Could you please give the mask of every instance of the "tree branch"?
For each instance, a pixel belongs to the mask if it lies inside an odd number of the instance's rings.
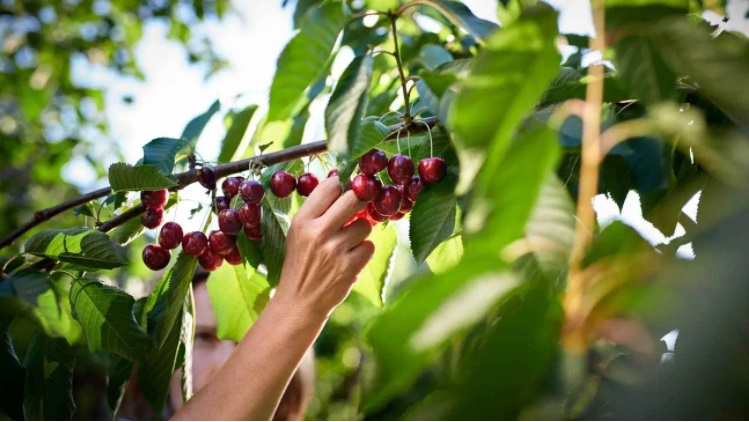
[[[264,166],[268,166],[326,152],[328,144],[324,140],[296,146],[272,153],[264,154],[238,161],[218,165],[214,167],[217,179],[247,170],[252,162]],[[53,207],[36,212],[33,219],[11,233],[0,241],[0,249],[12,244],[15,240],[31,229],[65,211],[88,202],[111,194],[111,189],[106,187],[63,202]],[[385,140],[395,139],[397,131],[412,133],[426,132],[425,124],[432,128],[439,122],[435,116],[412,122],[406,125],[394,125],[387,128],[392,132]],[[123,224],[132,218],[142,214],[144,207],[140,204],[101,224],[98,229],[103,232],[107,232]],[[178,191],[197,181],[197,168],[189,171],[174,175],[178,185],[169,190]]]

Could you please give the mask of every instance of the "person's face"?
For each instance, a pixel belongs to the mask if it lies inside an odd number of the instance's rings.
[[[235,342],[227,340],[219,340],[217,336],[217,326],[207,290],[206,283],[200,283],[194,290],[196,325],[195,337],[193,351],[192,378],[193,392],[197,392],[206,384],[229,357],[236,344]],[[170,388],[170,397],[171,403],[175,409],[182,405],[181,383],[182,371],[178,369],[173,376]]]

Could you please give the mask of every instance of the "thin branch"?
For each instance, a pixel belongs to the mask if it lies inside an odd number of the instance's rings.
[[[327,152],[327,141],[318,141],[310,143],[292,147],[276,152],[265,154],[234,162],[222,164],[214,167],[217,179],[247,170],[252,165],[267,166]],[[0,242],[0,249],[11,244],[18,238],[31,229],[59,214],[74,207],[111,194],[111,188],[107,187],[77,197],[36,213],[34,218],[4,238]],[[101,224],[98,229],[103,232],[107,232],[142,214],[144,207],[140,204]],[[388,128],[392,133],[386,139],[394,139],[398,131],[403,131],[409,133],[418,133],[426,131],[424,124],[430,127],[438,124],[438,119],[433,117],[418,120],[419,125],[393,125]],[[189,171],[174,175],[178,185],[169,190],[178,191],[197,181],[197,168]]]
[[[406,125],[410,125],[411,121],[409,95],[406,85],[407,81],[404,73],[399,51],[399,46],[396,27],[396,22],[398,14],[389,15],[394,43],[394,55],[400,77],[405,106],[404,119]]]

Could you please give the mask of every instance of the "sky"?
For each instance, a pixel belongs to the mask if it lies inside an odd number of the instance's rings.
[[[268,92],[275,70],[276,59],[293,34],[292,21],[293,7],[280,8],[280,1],[233,1],[236,11],[219,22],[212,20],[194,27],[196,33],[209,35],[219,55],[229,60],[230,67],[205,80],[203,69],[188,63],[183,50],[178,43],[167,39],[167,24],[151,23],[144,26],[143,36],[136,49],[135,54],[145,76],[145,82],[119,76],[81,60],[74,61],[74,77],[79,83],[104,88],[107,114],[112,136],[121,149],[127,162],[133,163],[142,157],[142,146],[156,137],[178,137],[189,120],[207,109],[216,98],[220,99],[223,105],[221,115],[228,109],[253,104],[260,106],[248,131],[249,136],[267,107]],[[593,201],[600,225],[605,226],[616,220],[622,220],[636,229],[653,244],[668,242],[666,238],[643,218],[637,193],[630,192],[621,214],[612,200],[600,195]],[[589,0],[548,0],[552,5],[560,10],[560,32],[591,34],[593,29]],[[74,160],[65,168],[64,177],[85,191],[106,184],[106,180],[99,180],[83,158]],[[198,153],[207,160],[215,160],[225,130],[219,117],[209,122],[198,144]],[[304,143],[324,138],[322,116],[328,97],[321,97],[312,104],[310,121],[305,129]],[[176,219],[187,231],[201,229],[203,218],[201,213],[189,221],[189,210],[194,206],[182,206],[166,215],[165,219]],[[496,22],[496,0],[465,0],[465,4],[479,17]],[[182,191],[181,196],[195,202],[208,202],[205,193],[197,184]],[[333,75],[339,74],[353,57],[351,53],[343,51],[337,58],[333,68]],[[685,208],[685,212],[695,219],[698,198],[694,197]],[[745,0],[733,0],[729,6],[737,9],[734,14],[738,15]],[[678,251],[681,256],[692,257],[690,245],[686,245]],[[407,221],[398,228],[401,234],[407,233]],[[133,104],[128,104],[121,100],[126,96],[134,97]],[[746,22],[729,22],[729,29]],[[683,234],[683,228],[678,226],[676,236]]]

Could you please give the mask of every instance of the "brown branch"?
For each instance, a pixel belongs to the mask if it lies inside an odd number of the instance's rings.
[[[260,155],[239,161],[222,164],[214,167],[217,179],[247,170],[252,162],[263,166],[267,166],[327,152],[327,141],[317,141],[312,143],[291,147],[280,151]],[[111,188],[107,187],[77,197],[36,213],[33,219],[11,233],[0,241],[0,249],[12,244],[15,240],[34,227],[71,208],[111,194]],[[409,125],[395,125],[387,127],[392,133],[386,139],[395,139],[397,131],[405,129],[406,133],[418,133],[426,131],[424,123],[431,127],[438,123],[438,118],[430,117],[411,122]],[[142,213],[144,207],[140,204],[101,224],[98,229],[103,232],[108,232]],[[175,191],[180,190],[197,181],[197,169],[174,175],[178,185],[169,190]]]

